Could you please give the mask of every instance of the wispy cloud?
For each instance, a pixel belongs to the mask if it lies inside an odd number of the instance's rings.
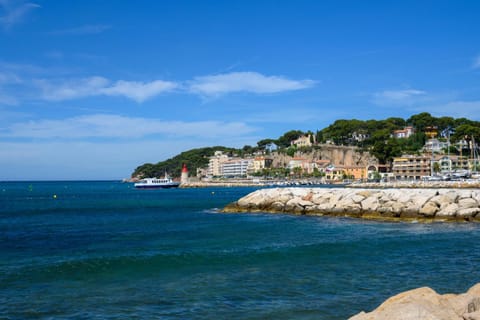
[[[266,76],[256,72],[234,72],[225,74],[196,77],[193,81],[189,82],[189,90],[194,93],[209,97],[222,95],[230,93],[241,92],[248,92],[260,94],[278,93],[280,92],[304,89],[312,87],[316,82],[312,80],[291,80],[281,76]]]
[[[126,81],[120,80],[111,86],[102,89],[101,92],[103,94],[113,96],[124,96],[140,103],[164,92],[168,92],[173,90],[179,86],[176,83],[167,81],[157,80],[150,82],[142,82]]]
[[[428,93],[425,91],[414,89],[404,89],[402,90],[387,90],[379,92],[373,93],[373,102],[378,105],[411,105],[416,103],[426,98]]]
[[[5,30],[9,30],[15,25],[22,23],[26,18],[29,13],[33,10],[40,7],[39,5],[31,2],[18,1],[14,0],[0,0],[0,10],[1,8],[0,24]]]
[[[34,82],[42,91],[44,99],[54,101],[61,101],[91,96],[100,95],[102,89],[106,87],[111,82],[107,79],[102,77],[91,77],[87,78],[59,82],[45,79],[34,80]]]
[[[11,63],[0,60],[0,72],[6,73],[5,72],[20,74],[28,74],[30,75],[43,74],[48,72],[48,69],[34,65],[30,64]]]
[[[202,121],[191,122],[177,121],[165,121],[158,119],[152,119],[103,114],[94,114],[57,120],[42,120],[14,123],[0,132],[0,136],[6,138],[58,139],[114,138],[140,138],[155,135],[162,135],[178,137],[192,137],[209,138],[242,135],[250,133],[256,130],[242,122]]]
[[[478,55],[475,59],[472,66],[475,69],[479,69],[480,67],[480,55]]]
[[[92,77],[59,82],[43,79],[34,81],[37,87],[41,89],[44,99],[52,101],[61,101],[92,96],[98,96],[102,95],[111,96],[123,96],[139,103],[141,103],[160,94],[174,90],[179,85],[174,82],[159,80],[148,82],[140,82],[120,80],[114,83],[103,77],[96,76]]]
[[[109,25],[86,25],[82,26],[60,30],[56,30],[49,32],[50,33],[48,34],[61,36],[65,35],[78,36],[83,35],[98,34],[103,32],[111,28],[111,26]]]
[[[1,85],[12,84],[16,84],[21,82],[21,80],[19,76],[14,73],[6,71],[4,72],[3,73],[0,69],[0,87]]]
[[[18,101],[14,96],[9,95],[5,93],[0,90],[0,106],[3,105],[10,105],[8,106],[18,105],[19,102]]]
[[[22,81],[20,77],[14,73],[7,71],[3,71],[3,73],[0,69],[0,106],[3,105],[17,105],[18,103],[18,99],[14,96],[13,95],[8,93],[7,91],[7,87],[11,87],[12,85],[14,86],[21,83]]]
[[[278,76],[265,76],[256,72],[238,72],[209,76],[196,77],[192,80],[176,81],[157,80],[147,81],[112,80],[102,76],[94,76],[79,78],[69,77],[73,70],[53,70],[32,65],[5,63],[0,60],[0,91],[4,82],[17,79],[15,92],[21,97],[31,100],[62,101],[101,96],[120,97],[125,97],[138,103],[142,103],[159,95],[172,92],[184,94],[197,94],[203,98],[213,98],[231,93],[243,92],[257,94],[270,94],[305,89],[314,86],[316,82],[312,80],[293,80]],[[63,56],[62,52],[50,51],[48,57],[59,58]]]

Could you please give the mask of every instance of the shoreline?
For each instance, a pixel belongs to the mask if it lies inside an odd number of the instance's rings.
[[[480,188],[480,180],[460,180],[458,181],[405,181],[383,182],[356,182],[346,185],[347,188],[362,188],[385,189],[390,188],[401,189],[405,188],[416,189],[428,188],[449,189],[473,189]]]
[[[355,182],[351,183],[339,182],[326,182],[319,180],[311,180],[303,179],[272,181],[266,180],[254,181],[250,179],[241,180],[234,179],[222,181],[197,181],[180,184],[180,188],[197,188],[220,187],[301,187],[316,187],[327,186],[347,188],[358,189],[428,189],[432,188],[441,189],[475,189],[480,188],[480,180],[445,181],[405,181],[383,182]]]

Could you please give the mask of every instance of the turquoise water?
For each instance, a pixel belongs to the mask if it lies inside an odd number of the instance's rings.
[[[262,214],[218,214],[215,210],[254,190],[250,188],[135,190],[132,185],[115,182],[0,182],[0,319],[317,319],[344,319],[362,310],[371,310],[388,297],[401,291],[421,286],[429,286],[440,292],[462,292],[480,280],[480,226],[476,224],[424,224],[367,222],[352,219]]]

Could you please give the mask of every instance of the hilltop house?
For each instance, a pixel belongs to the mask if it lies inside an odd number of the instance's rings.
[[[293,146],[294,145],[298,147],[309,147],[315,144],[315,136],[310,134],[306,135],[304,135],[299,137],[298,139],[291,141],[291,145]]]
[[[423,148],[423,151],[431,153],[432,152],[439,153],[443,152],[443,150],[448,148],[448,143],[437,139],[431,139],[427,140]]]
[[[404,127],[404,129],[399,130],[395,130],[393,133],[393,137],[398,138],[408,138],[415,133],[415,131],[414,127],[410,126],[406,126],[408,127]]]

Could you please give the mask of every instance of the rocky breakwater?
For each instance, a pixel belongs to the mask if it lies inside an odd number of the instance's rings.
[[[386,220],[465,221],[480,221],[480,191],[471,189],[357,189],[335,188],[270,188],[255,191],[233,203],[226,206],[222,211],[227,213],[242,212],[261,212],[340,216],[344,216],[371,219]]]
[[[362,312],[350,318],[349,320],[416,320],[420,319],[453,320],[480,320],[480,283],[467,290],[466,293],[457,295],[453,294],[448,294],[440,295],[430,288],[426,287],[416,289],[401,293],[388,299],[376,309],[369,313]]]

